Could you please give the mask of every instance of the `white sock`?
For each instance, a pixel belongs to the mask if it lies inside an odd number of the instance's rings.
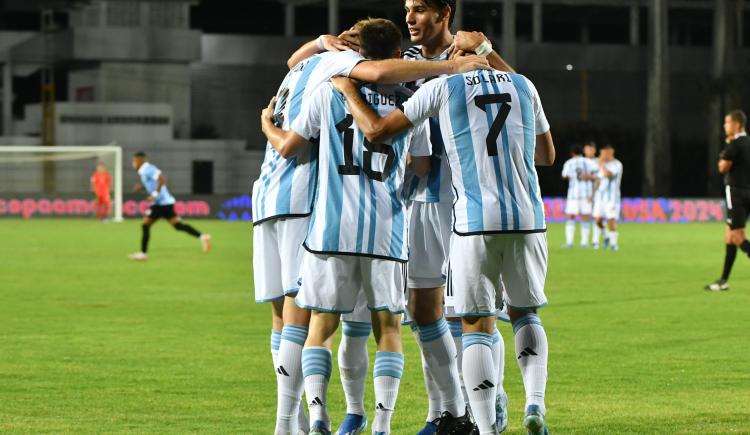
[[[605,228],[603,231],[605,240],[606,239],[610,239],[610,232],[608,228]]]
[[[497,328],[494,329],[492,349],[493,361],[495,364],[497,374],[496,381],[496,396],[501,395],[504,391],[503,385],[504,381],[504,341],[502,336]]]
[[[497,369],[493,360],[492,351],[492,335],[484,333],[467,333],[463,335],[464,356],[463,367],[464,379],[469,397],[474,418],[481,434],[494,434],[495,414],[496,384]]]
[[[575,228],[575,220],[571,219],[567,219],[565,229],[566,245],[572,245],[574,240]]]
[[[596,224],[594,224],[593,227],[592,244],[594,245],[598,245],[600,241],[601,228]]]
[[[330,418],[327,412],[327,389],[330,378],[332,367],[332,358],[331,351],[324,347],[305,347],[302,353],[302,368],[304,375],[305,392],[308,404],[311,422],[322,421],[330,431]]]
[[[419,336],[419,342],[432,377],[440,390],[443,411],[449,412],[455,417],[464,416],[466,406],[462,394],[458,374],[455,345],[444,316],[438,321],[428,325],[418,326]]]
[[[280,434],[291,433],[296,434],[299,428],[299,412],[304,383],[302,372],[301,361],[303,346],[307,336],[307,328],[295,325],[285,325],[281,333],[279,350],[276,360],[277,394],[277,409],[276,432]]]
[[[616,231],[611,231],[609,232],[610,242],[611,246],[617,246],[618,242],[618,232]]]
[[[275,372],[277,361],[277,357],[279,349],[281,337],[281,331],[272,330],[270,338],[270,347],[274,369]]]
[[[538,315],[534,313],[529,313],[513,322],[513,327],[515,335],[515,348],[519,367],[523,378],[526,394],[526,407],[533,404],[539,406],[540,410],[545,414],[545,407],[544,402],[547,374],[548,344],[546,334]]]
[[[422,364],[422,370],[424,382],[426,388],[428,400],[428,412],[426,418],[426,422],[431,422],[440,417],[442,412],[440,392],[438,387],[431,375],[421,347],[420,345],[420,353]],[[412,324],[412,332],[418,345],[420,344],[419,335],[416,324]]]
[[[404,359],[402,353],[394,352],[382,352],[378,351],[376,355],[374,367],[374,384],[376,408],[375,417],[372,426],[372,431],[375,433],[381,432],[387,435],[390,434],[390,422],[392,414],[395,408],[398,395],[400,380],[403,373]]]
[[[369,323],[343,321],[343,334],[338,351],[338,362],[341,381],[345,395],[347,407],[347,414],[365,415],[364,402],[365,386],[368,370],[369,361],[367,349],[368,341],[372,327]]]
[[[469,411],[471,412],[470,404],[463,377],[462,364],[463,360],[462,327],[462,320],[450,320],[448,323],[453,338],[457,353],[456,361],[459,374],[459,381],[461,386],[462,394],[464,401],[469,407]]]
[[[591,224],[589,221],[582,221],[581,224],[581,240],[580,245],[583,246],[587,246],[589,243],[589,236]]]

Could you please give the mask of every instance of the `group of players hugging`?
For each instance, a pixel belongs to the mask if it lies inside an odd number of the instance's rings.
[[[363,398],[369,363],[367,342],[373,332],[377,346],[373,369],[375,404],[371,433],[389,435],[404,366],[401,326],[410,325],[419,346],[429,408],[421,434],[498,434],[508,427],[508,398],[504,390],[504,340],[497,327],[497,319],[511,323],[516,355],[526,393],[523,425],[530,434],[547,434],[544,401],[547,377],[547,338],[537,310],[548,302],[544,292],[547,267],[546,220],[535,166],[551,166],[556,155],[551,134],[535,85],[504,62],[481,32],[449,32],[455,9],[455,0],[405,0],[404,6],[412,47],[402,52],[400,28],[388,19],[365,18],[338,36],[324,35],[300,47],[287,62],[290,70],[260,119],[268,142],[260,177],[253,185],[253,259],[256,300],[272,305],[271,350],[278,387],[275,435],[330,434],[334,428],[328,413],[328,386],[332,370],[332,339],[340,323],[344,332],[338,350],[338,364],[347,407],[345,418],[336,424],[338,434],[363,434],[368,424]]]

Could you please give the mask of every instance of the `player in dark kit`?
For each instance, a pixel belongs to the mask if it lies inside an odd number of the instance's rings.
[[[728,280],[736,255],[738,247],[750,257],[750,242],[746,239],[745,226],[750,210],[750,138],[746,135],[747,116],[742,110],[735,110],[725,116],[724,125],[727,145],[721,154],[718,165],[720,174],[724,174],[725,196],[727,211],[727,223],[725,240],[726,244],[726,251],[723,272],[720,279],[706,286],[705,290],[716,291],[729,290]]]
[[[167,188],[165,179],[161,171],[154,165],[147,161],[145,153],[137,152],[132,159],[132,166],[138,173],[141,182],[135,186],[134,191],[146,190],[149,194],[148,201],[152,204],[143,219],[142,228],[141,251],[129,255],[130,260],[143,261],[148,259],[147,252],[150,235],[150,226],[160,218],[166,219],[176,230],[185,232],[200,239],[204,252],[209,252],[211,245],[211,238],[209,234],[202,234],[190,225],[182,223],[180,218],[174,211],[175,198],[171,194]]]

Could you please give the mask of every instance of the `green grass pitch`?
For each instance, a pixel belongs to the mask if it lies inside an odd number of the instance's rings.
[[[251,265],[251,230],[249,224],[194,220],[195,227],[213,233],[214,251],[204,256],[197,241],[160,223],[152,231],[151,259],[145,264],[128,262],[126,254],[138,248],[140,228],[137,221],[103,225],[91,220],[1,220],[0,225],[0,433],[272,433],[275,413],[275,379],[269,351],[270,307],[254,304]],[[561,249],[563,226],[552,225],[549,232],[550,258],[547,292],[551,304],[541,314],[549,336],[550,356],[547,402],[549,426],[553,433],[607,434],[682,433],[749,433],[750,413],[750,315],[750,261],[739,252],[729,293],[708,293],[701,287],[719,274],[723,258],[723,230],[720,224],[690,225],[622,225],[620,253]],[[393,434],[414,434],[421,425],[427,408],[418,356],[412,334],[405,332],[406,367],[393,425]],[[510,434],[522,434],[523,393],[509,326],[500,324],[506,344],[506,386],[510,399]],[[343,415],[342,394],[335,367],[330,393],[333,423],[339,423]],[[372,410],[372,382],[368,381],[367,402]]]

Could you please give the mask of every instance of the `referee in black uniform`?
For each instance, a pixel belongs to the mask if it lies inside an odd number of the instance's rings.
[[[725,240],[726,246],[726,251],[723,272],[719,280],[706,286],[705,290],[716,291],[729,290],[728,280],[737,252],[738,247],[750,257],[750,246],[745,233],[745,226],[750,210],[750,137],[746,135],[747,116],[742,110],[735,110],[726,115],[724,121],[724,127],[727,145],[722,152],[718,164],[719,172],[724,175],[725,195],[727,210],[727,223]]]

